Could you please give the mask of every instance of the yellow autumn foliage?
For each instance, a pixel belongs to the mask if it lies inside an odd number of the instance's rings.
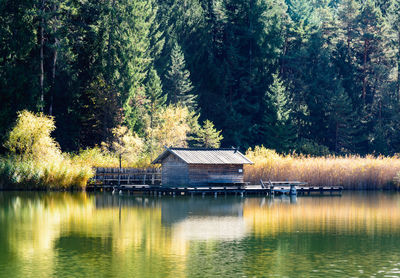
[[[25,110],[18,113],[18,118],[16,124],[9,134],[4,146],[12,153],[20,156],[24,159],[54,159],[61,155],[60,148],[51,135],[55,128],[54,118],[52,117],[41,114],[35,114]]]
[[[9,157],[0,159],[0,188],[27,189],[40,188],[40,189],[77,187],[78,188],[85,187],[88,180],[92,175],[92,171],[91,167],[84,163],[81,164],[73,163],[69,157],[62,153],[57,142],[51,136],[52,131],[55,129],[54,118],[40,114],[35,114],[25,110],[19,113],[16,124],[10,132],[4,146],[9,150]]]
[[[152,141],[156,143],[155,149],[159,152],[161,151],[163,146],[186,147],[187,145],[187,135],[191,130],[190,121],[193,116],[186,107],[178,106],[169,106],[157,112],[156,117],[157,121],[152,131],[151,130],[152,137]]]

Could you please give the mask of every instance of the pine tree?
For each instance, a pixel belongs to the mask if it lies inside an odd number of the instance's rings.
[[[296,137],[296,131],[291,121],[290,117],[291,111],[287,90],[277,73],[273,75],[274,81],[268,89],[264,98],[264,107],[263,124],[261,127],[261,131],[264,137],[264,141],[263,143],[266,147],[274,149],[280,152],[285,152],[293,148],[293,144]]]
[[[329,114],[331,123],[333,138],[333,142],[334,149],[336,153],[347,152],[351,151],[353,149],[352,142],[352,131],[354,127],[353,121],[355,116],[353,110],[350,99],[339,82],[337,90],[330,100],[331,106],[329,110]]]
[[[147,106],[148,112],[151,119],[157,112],[157,111],[165,106],[167,100],[167,96],[163,94],[162,86],[161,81],[156,71],[153,68],[149,70],[148,79],[146,83],[146,90]],[[150,123],[150,128],[153,128],[153,120],[151,120]]]
[[[163,94],[161,81],[156,71],[152,68],[148,75],[148,79],[146,83],[146,105],[147,115],[146,115],[149,120],[149,122],[146,134],[149,151],[153,158],[153,152],[155,148],[156,143],[154,141],[153,130],[156,124],[156,116],[159,112],[159,111],[165,107],[167,96]]]
[[[358,23],[359,43],[358,48],[362,58],[360,62],[362,70],[360,78],[362,81],[362,99],[364,104],[371,103],[374,94],[373,90],[376,84],[371,83],[375,80],[372,75],[375,71],[373,70],[374,64],[379,63],[385,50],[382,47],[382,28],[383,20],[381,12],[372,0],[367,0],[362,5],[360,14],[357,18]],[[366,99],[368,95],[369,100]]]
[[[358,22],[357,22],[360,11],[360,5],[358,1],[354,0],[344,0],[340,2],[338,9],[338,23],[337,21],[338,26],[339,40],[343,40],[346,46],[347,50],[347,54],[349,58],[353,56],[354,44],[356,39],[358,35],[358,31],[357,28]]]
[[[372,138],[370,138],[371,143],[374,153],[383,155],[387,155],[389,150],[389,146],[386,134],[387,130],[383,125],[382,121],[379,121],[374,127],[372,135]]]
[[[192,92],[194,88],[190,79],[190,72],[186,69],[186,65],[184,55],[179,45],[176,43],[171,53],[171,60],[169,69],[166,76],[167,81],[167,85],[165,87],[166,92],[168,93],[169,103],[173,104],[182,105],[188,107],[192,111],[197,108],[196,97]]]
[[[224,129],[224,143],[228,145],[247,147],[262,143],[263,139],[258,129],[262,121],[261,115],[262,111],[262,99],[268,87],[273,81],[272,75],[277,69],[279,65],[279,55],[283,42],[281,34],[283,12],[280,6],[275,6],[273,1],[255,1],[225,0],[224,5],[225,18],[224,35],[224,45],[220,64],[221,72],[221,89],[219,93],[224,101],[223,123],[218,127]]]
[[[353,132],[352,130],[353,136],[352,144],[353,146],[354,152],[364,155],[370,152],[370,141],[371,135],[373,131],[372,116],[362,107],[360,107],[359,110],[356,110],[357,116],[354,121]]]
[[[396,82],[397,100],[399,103],[400,99],[400,1],[398,0],[393,0],[388,2],[390,2],[390,5],[387,14],[386,19],[390,28],[390,32],[391,38],[390,42],[392,43],[392,47],[394,47],[396,54],[396,60],[397,74],[396,78],[397,78]]]
[[[32,111],[37,111],[39,104],[40,94],[38,72],[37,70],[39,61],[37,43],[37,37],[38,21],[36,17],[31,15],[36,14],[36,1],[24,0],[18,0],[14,1],[2,1],[0,12],[0,140],[5,139],[5,136],[17,116],[17,111],[28,109]]]
[[[197,138],[198,143],[197,145],[202,147],[209,148],[219,148],[220,146],[220,142],[223,138],[222,134],[221,136],[221,131],[217,131],[214,126],[214,125],[211,121],[207,120],[203,122],[203,127],[198,130],[197,134]]]

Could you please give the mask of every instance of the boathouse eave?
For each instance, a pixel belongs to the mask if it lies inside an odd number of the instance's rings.
[[[177,155],[172,152],[171,149],[165,146],[164,145],[165,150],[150,164],[162,164],[162,162],[168,155],[172,153],[173,154],[179,158],[184,162],[186,163],[186,161]]]
[[[226,149],[218,148],[220,149],[206,148],[172,148],[165,147],[164,152],[157,157],[151,164],[162,164],[162,161],[170,154],[175,156],[187,164],[194,165],[241,165],[248,164],[252,165],[255,164],[236,149]]]

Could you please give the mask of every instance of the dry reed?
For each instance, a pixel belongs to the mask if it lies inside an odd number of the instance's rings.
[[[356,155],[319,157],[313,157],[293,154],[285,155],[278,154],[274,151],[261,146],[250,149],[246,152],[247,157],[254,162],[254,165],[248,165],[245,169],[245,180],[254,183],[259,183],[259,179],[277,181],[296,180],[308,182],[312,186],[335,186],[340,185],[347,189],[381,189],[398,187],[398,183],[394,181],[400,170],[400,158],[380,156],[376,157],[370,155],[363,157]]]

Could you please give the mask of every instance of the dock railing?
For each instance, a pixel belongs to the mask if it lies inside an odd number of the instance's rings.
[[[91,181],[95,185],[101,186],[114,185],[151,185],[155,186],[161,184],[161,168],[148,168],[144,169],[136,168],[103,168],[99,167],[95,169],[95,174]]]
[[[260,179],[260,184],[262,189],[268,189],[272,194],[276,193],[281,194],[285,194],[287,193],[291,195],[301,194],[303,195],[307,194],[309,195],[314,192],[316,192],[322,195],[326,192],[333,193],[341,193],[344,187],[340,186],[329,186],[331,187],[323,186],[309,186],[307,182],[295,181],[274,181],[268,180],[268,182],[264,181]]]

